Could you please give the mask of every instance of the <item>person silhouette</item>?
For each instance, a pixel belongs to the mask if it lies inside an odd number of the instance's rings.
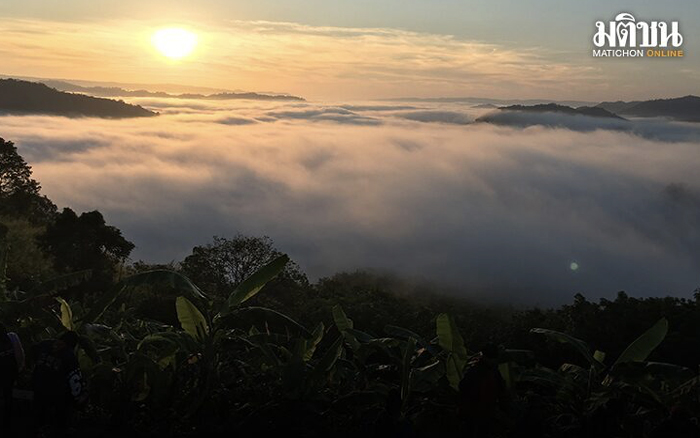
[[[86,386],[79,365],[75,351],[79,338],[75,332],[69,330],[57,339],[44,341],[36,346],[34,352],[36,363],[33,376],[34,400],[36,420],[35,424],[38,428],[47,426],[58,436],[64,435],[68,429],[73,408],[84,401],[87,395]]]

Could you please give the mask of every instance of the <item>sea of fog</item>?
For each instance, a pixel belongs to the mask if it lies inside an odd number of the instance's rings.
[[[453,290],[510,302],[549,304],[568,302],[577,291],[591,298],[613,295],[621,289],[632,295],[691,295],[700,282],[700,126],[656,120],[638,120],[621,127],[607,120],[578,117],[556,122],[562,127],[510,127],[471,122],[491,109],[475,108],[475,102],[385,102],[341,103],[230,101],[124,98],[162,113],[156,118],[117,120],[39,116],[0,116],[0,136],[15,142],[49,197],[61,207],[69,206],[78,211],[99,210],[137,246],[131,259],[156,262],[181,261],[193,246],[209,242],[214,235],[231,237],[237,233],[271,236],[279,249],[290,254],[313,279],[343,270],[371,267],[441,284]]]

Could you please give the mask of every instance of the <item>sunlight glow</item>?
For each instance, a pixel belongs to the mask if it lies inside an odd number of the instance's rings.
[[[197,44],[197,36],[193,33],[187,30],[179,28],[165,28],[157,31],[152,38],[152,43],[159,52],[165,56],[172,59],[180,59],[185,57],[193,51]]]

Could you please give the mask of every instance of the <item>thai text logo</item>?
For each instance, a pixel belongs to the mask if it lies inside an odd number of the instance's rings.
[[[683,43],[683,36],[680,32],[678,21],[673,21],[669,23],[661,21],[638,21],[632,14],[625,12],[617,15],[614,21],[607,22],[599,21],[595,22],[596,32],[593,37],[593,44],[600,49],[593,49],[593,57],[683,57],[684,53],[680,48]]]

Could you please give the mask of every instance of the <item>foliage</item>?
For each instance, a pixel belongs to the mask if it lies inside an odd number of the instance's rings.
[[[103,291],[110,287],[119,267],[127,258],[135,246],[123,237],[121,231],[114,227],[106,224],[104,217],[97,211],[83,213],[79,216],[71,209],[65,208],[47,228],[40,240],[46,252],[53,258],[55,267],[58,272],[68,272],[80,270],[89,270],[93,272],[92,280],[83,286],[79,293]]]
[[[7,277],[12,280],[6,285],[10,290],[17,289],[27,290],[34,287],[39,283],[56,275],[51,258],[43,251],[37,241],[46,228],[42,225],[38,225],[21,218],[6,216],[0,216],[0,221],[7,229],[5,244],[7,257],[6,261]]]
[[[56,206],[45,196],[40,195],[40,184],[31,177],[31,168],[18,153],[17,149],[13,143],[0,138],[0,215],[9,215],[15,217],[23,217],[34,223],[44,223],[56,213]]]
[[[141,435],[184,435],[199,433],[217,434],[234,428],[242,436],[281,431],[304,436],[371,433],[388,411],[394,397],[398,402],[398,418],[422,437],[436,433],[459,433],[458,390],[462,374],[480,358],[478,349],[470,351],[455,317],[447,313],[438,314],[427,338],[407,328],[387,324],[379,336],[362,331],[339,304],[330,309],[332,324],[318,323],[312,331],[278,310],[245,305],[283,271],[288,259],[284,254],[266,265],[230,291],[227,301],[212,300],[187,278],[176,272],[159,270],[141,272],[120,282],[91,308],[78,301],[71,302],[59,296],[31,314],[19,313],[25,327],[33,320],[44,322],[53,334],[65,327],[81,333],[81,363],[92,381],[92,408]],[[645,361],[667,334],[667,322],[663,318],[626,347],[613,363],[605,359],[615,355],[592,349],[586,341],[552,329],[534,328],[532,333],[568,347],[589,365],[585,367],[566,362],[552,369],[537,362],[533,351],[501,348],[498,367],[509,388],[510,401],[494,434],[501,437],[524,426],[544,436],[639,436],[640,430],[659,427],[670,419],[676,406],[699,407],[697,372],[675,364]],[[169,325],[133,318],[124,299],[137,291],[163,287],[180,293],[173,305],[178,323]],[[52,290],[64,282],[48,283],[43,290]]]
[[[540,360],[549,366],[554,366],[563,360],[580,364],[579,356],[573,355],[573,351],[554,344],[545,345],[542,340],[528,336],[527,333],[531,327],[544,327],[566,333],[579,339],[584,339],[596,350],[604,351],[611,357],[618,357],[630,342],[662,318],[668,321],[668,333],[665,339],[651,355],[648,360],[663,360],[693,368],[700,364],[700,350],[687,348],[689,344],[697,342],[697,335],[700,331],[700,295],[693,300],[671,297],[632,298],[621,292],[614,300],[602,299],[598,302],[589,301],[580,294],[575,297],[573,304],[565,305],[557,309],[530,309],[515,313],[502,338],[528,349],[537,349],[540,353]]]
[[[282,254],[274,248],[272,240],[266,236],[260,237],[252,237],[237,235],[232,238],[214,237],[213,242],[206,245],[193,248],[192,253],[183,260],[180,267],[183,273],[189,277],[212,297],[220,299],[228,296],[228,292],[265,265]],[[295,263],[289,263],[285,268],[280,277],[293,282],[304,284],[308,283],[306,277]]]
[[[463,339],[452,316],[448,314],[439,314],[436,321],[437,329],[438,343],[448,354],[446,361],[446,375],[448,380],[453,388],[457,389],[462,377],[462,372],[467,360],[467,351],[464,345]]]
[[[7,301],[7,272],[8,252],[9,246],[7,240],[7,235],[9,231],[7,227],[0,221],[0,302]]]

